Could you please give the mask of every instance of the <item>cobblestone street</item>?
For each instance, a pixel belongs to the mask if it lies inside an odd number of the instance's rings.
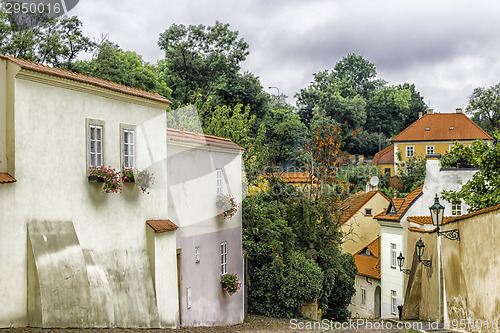
[[[393,325],[378,321],[374,322],[366,322],[367,325],[362,324],[354,319],[351,325],[348,323],[328,323],[328,328],[326,322],[321,322],[322,326],[316,322],[316,328],[312,327],[315,323],[303,320],[295,320],[270,318],[261,316],[249,315],[244,323],[226,327],[204,327],[173,329],[73,329],[51,329],[29,328],[20,328],[0,329],[0,333],[36,333],[49,332],[60,333],[67,332],[71,333],[75,332],[90,333],[96,332],[117,333],[156,333],[165,332],[169,333],[184,332],[231,333],[270,333],[275,332],[279,333],[300,332],[323,332],[362,333],[379,333],[384,332],[399,333],[406,332],[406,329],[398,329]],[[389,329],[388,326],[394,326]]]

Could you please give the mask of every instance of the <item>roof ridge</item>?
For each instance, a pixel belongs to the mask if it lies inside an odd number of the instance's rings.
[[[58,72],[60,77],[68,79],[72,79],[89,84],[97,85],[101,87],[125,93],[130,93],[135,92],[134,95],[159,101],[170,103],[170,101],[156,92],[147,91],[138,88],[132,87],[115,82],[96,77],[90,75],[86,75],[57,67],[21,58],[0,53],[0,58],[9,60],[26,69],[43,73],[49,75],[57,75]],[[45,68],[51,71],[42,71],[41,68]],[[121,88],[121,90],[113,89],[113,85],[117,88]],[[145,96],[146,94],[150,96]]]

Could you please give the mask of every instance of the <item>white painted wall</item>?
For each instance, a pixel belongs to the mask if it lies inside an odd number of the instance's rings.
[[[348,310],[351,311],[351,318],[375,318],[375,305],[376,301],[375,296],[375,290],[377,286],[380,287],[380,281],[372,278],[368,278],[357,274],[355,278],[355,285],[356,293],[352,298],[351,303],[348,307]],[[363,287],[366,291],[366,302],[363,306],[362,301],[361,290]]]
[[[15,176],[18,182],[14,184],[0,185],[0,203],[2,210],[0,217],[0,289],[1,299],[0,326],[25,326],[27,322],[27,257],[27,222],[32,220],[73,221],[82,249],[88,249],[104,258],[113,256],[113,252],[128,253],[146,253],[146,219],[164,219],[168,217],[168,208],[164,201],[167,196],[166,181],[166,137],[165,110],[131,103],[125,98],[112,99],[23,79],[15,79],[15,85]],[[136,125],[136,164],[138,168],[152,168],[156,176],[157,183],[149,195],[144,194],[133,184],[127,184],[123,194],[104,194],[100,184],[91,184],[87,182],[86,147],[86,117],[104,121],[104,163],[115,168],[120,167],[120,123]],[[165,309],[170,312],[176,302],[174,298]],[[169,273],[175,276],[175,267]],[[177,288],[174,284],[168,288]],[[175,314],[164,314],[171,317]]]

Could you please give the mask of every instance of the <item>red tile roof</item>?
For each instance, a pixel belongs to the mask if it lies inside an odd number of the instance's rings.
[[[431,230],[427,230],[411,227],[409,227],[408,230],[410,231],[424,233],[432,233],[436,231],[438,229],[436,228],[435,228]]]
[[[380,236],[354,255],[355,263],[358,269],[358,274],[361,275],[377,279],[381,279],[380,260]],[[366,251],[367,247],[370,251],[370,255],[366,255]]]
[[[372,164],[385,164],[394,163],[394,146],[392,143],[391,145],[376,153],[372,161]]]
[[[6,55],[0,53],[0,58],[12,61],[22,68],[42,73],[59,77],[76,81],[93,85],[123,93],[140,97],[164,103],[168,106],[171,102],[157,93],[154,93],[131,87],[85,75],[49,66],[14,57]]]
[[[11,174],[5,173],[0,173],[0,183],[13,183],[17,181],[17,180],[10,175]]]
[[[171,231],[178,229],[177,225],[171,221],[167,219],[168,220],[150,220],[146,221],[147,225],[148,225],[157,233],[161,233]]]
[[[197,144],[230,149],[240,150],[244,150],[244,149],[229,139],[219,137],[181,130],[168,128],[167,131],[167,136],[168,140],[180,142],[193,143]]]
[[[415,141],[445,141],[466,140],[485,139],[490,140],[493,138],[489,135],[463,113],[438,113],[436,114],[426,114],[412,124],[391,140],[392,142]]]
[[[276,173],[265,173],[264,176],[269,177],[273,177],[278,178],[288,183],[309,183],[311,182],[310,173],[308,172],[278,172]],[[317,183],[317,178],[313,175],[313,181]]]
[[[367,193],[363,191],[361,191],[352,195],[343,202],[340,208],[342,216],[342,224],[346,223],[349,219],[365,205],[374,195],[378,193],[382,195],[385,199],[389,200],[382,192],[378,191],[371,191]]]
[[[382,220],[386,220],[399,221],[407,210],[408,210],[411,205],[422,193],[423,185],[421,185],[415,190],[406,197],[404,198],[399,198],[391,199],[390,198],[391,202],[387,210],[376,215],[374,218]]]
[[[458,216],[445,216],[443,220],[443,224],[447,224],[453,222],[469,218],[474,216],[483,214],[500,209],[500,205],[495,205],[497,206],[494,206],[483,209],[470,213]],[[412,222],[421,225],[428,224],[432,224],[432,220],[430,216],[411,216],[413,217],[408,217],[407,221]]]

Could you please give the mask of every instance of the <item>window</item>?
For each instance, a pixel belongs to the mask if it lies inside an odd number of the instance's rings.
[[[372,209],[368,208],[366,208],[365,211],[365,215],[370,216],[372,215]]]
[[[217,185],[217,195],[221,195],[223,191],[222,186],[222,171],[219,167],[217,170],[216,168]]]
[[[135,141],[134,130],[129,128],[122,128],[122,167],[125,169],[130,169],[135,167]]]
[[[431,155],[434,154],[434,145],[427,145],[426,148],[426,153],[427,155]]]
[[[89,167],[98,167],[103,166],[103,126],[101,125],[89,123],[88,126],[88,159]]]
[[[414,157],[414,146],[406,146],[406,157]]]
[[[391,291],[391,313],[393,314],[397,314],[397,306],[396,291],[392,290]]]
[[[451,153],[452,151],[453,146],[454,148],[454,144],[450,145],[449,146],[449,151],[447,151]]]
[[[366,305],[366,290],[365,288],[361,288],[361,305]]]
[[[397,244],[391,243],[391,266],[392,268],[396,268],[397,262],[396,245]]]
[[[389,168],[385,168],[384,173],[389,175],[390,177],[391,173],[391,169]]]
[[[452,216],[460,216],[462,213],[461,205],[461,201],[460,200],[456,200],[452,202]]]
[[[227,274],[227,242],[222,242],[220,246],[220,257],[221,271],[221,275]]]

